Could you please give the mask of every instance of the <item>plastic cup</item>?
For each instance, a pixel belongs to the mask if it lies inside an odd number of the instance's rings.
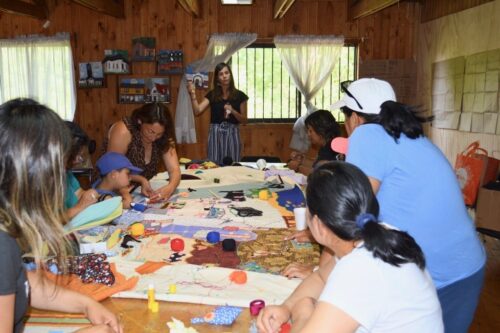
[[[305,230],[307,228],[306,217],[306,208],[304,207],[296,207],[298,208],[294,208],[294,213],[296,225],[296,230],[301,231],[301,230]]]

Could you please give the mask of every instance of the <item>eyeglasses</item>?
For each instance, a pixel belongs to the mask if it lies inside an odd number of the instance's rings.
[[[341,90],[354,100],[357,104],[360,109],[363,110],[363,108],[359,102],[354,96],[348,89],[349,86],[353,81],[348,80],[350,81],[345,81],[341,82],[340,87],[341,85]]]

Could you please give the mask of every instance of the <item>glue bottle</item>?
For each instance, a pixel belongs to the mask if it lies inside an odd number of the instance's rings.
[[[154,284],[149,284],[147,293],[148,299],[148,309],[151,310],[152,310],[153,305],[155,302],[155,293]]]

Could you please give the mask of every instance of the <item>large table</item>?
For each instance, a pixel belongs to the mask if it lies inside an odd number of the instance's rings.
[[[185,323],[187,327],[191,326],[200,332],[248,332],[252,320],[248,308],[245,307],[232,326],[219,326],[204,324],[191,325],[190,320],[194,317],[202,317],[207,313],[214,309],[213,305],[198,304],[178,302],[159,301],[159,311],[155,314],[148,309],[147,300],[143,299],[121,298],[113,298],[106,299],[101,303],[115,313],[118,314],[124,326],[126,332],[168,332],[168,327],[165,325],[174,317]],[[231,177],[235,175],[235,171],[242,172],[249,177],[254,177],[256,171],[240,167],[241,168],[227,169]],[[159,175],[151,182],[156,186],[161,186],[165,179],[165,175]],[[180,188],[192,186],[196,183],[191,180],[186,183],[181,183]],[[49,314],[49,312],[32,310],[32,313],[45,314]],[[207,176],[208,182],[213,181],[213,176]],[[224,183],[224,178],[220,177],[222,182]],[[199,183],[201,184],[206,183],[206,180]],[[264,274],[262,273],[252,273],[255,274]],[[289,292],[293,291],[292,287]]]

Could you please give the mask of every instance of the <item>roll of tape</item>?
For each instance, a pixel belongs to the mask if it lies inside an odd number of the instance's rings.
[[[253,316],[257,316],[261,310],[262,309],[265,307],[265,301],[261,299],[259,299],[251,301],[249,305],[250,313]]]

